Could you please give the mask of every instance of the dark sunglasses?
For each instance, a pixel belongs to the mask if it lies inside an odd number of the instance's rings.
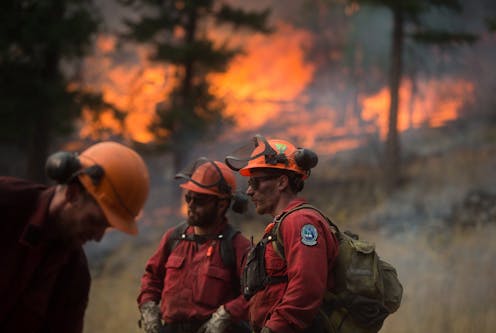
[[[186,203],[190,204],[194,204],[197,206],[202,206],[206,205],[216,199],[217,199],[217,197],[212,195],[196,195],[194,196],[190,194],[186,194],[184,198],[185,198]]]
[[[250,177],[248,181],[248,185],[254,190],[258,190],[259,187],[261,182],[264,181],[272,179],[275,179],[279,177],[279,175],[265,175],[267,176],[251,177]]]

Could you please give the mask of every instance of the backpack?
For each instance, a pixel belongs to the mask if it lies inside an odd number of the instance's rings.
[[[358,236],[348,231],[343,232],[320,210],[309,204],[302,204],[286,212],[275,220],[275,225],[271,232],[276,236],[272,243],[277,254],[284,258],[284,250],[279,231],[280,225],[287,216],[293,212],[302,209],[313,209],[323,216],[329,224],[339,243],[339,250],[333,270],[336,285],[333,291],[327,290],[324,296],[322,305],[319,311],[319,316],[322,317],[328,333],[345,333],[349,332],[360,333],[378,332],[382,326],[386,317],[397,310],[401,303],[403,288],[398,278],[396,270],[392,265],[380,259],[375,250],[375,245],[363,240],[359,240]]]
[[[227,224],[222,233],[215,236],[214,237],[222,241],[220,243],[220,253],[222,262],[225,267],[231,268],[235,268],[236,262],[235,254],[234,249],[232,245],[232,240],[236,234],[238,234],[240,231],[234,228],[229,224]],[[194,241],[194,234],[187,235],[186,231],[189,225],[185,222],[182,222],[175,227],[171,234],[166,243],[165,248],[171,253],[174,248],[176,248],[180,241]],[[230,241],[223,241],[228,239]]]

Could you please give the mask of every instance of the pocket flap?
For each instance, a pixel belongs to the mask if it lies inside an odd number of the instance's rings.
[[[352,246],[356,249],[356,251],[366,254],[369,254],[375,251],[375,244],[360,240],[353,240],[352,238],[351,242]]]
[[[165,267],[168,268],[180,268],[183,264],[184,260],[185,260],[183,256],[180,256],[172,254],[173,255],[170,255],[166,263]]]
[[[230,276],[230,272],[228,270],[218,267],[214,266],[210,266],[207,271],[206,274],[207,276],[212,277],[223,280],[229,280]]]

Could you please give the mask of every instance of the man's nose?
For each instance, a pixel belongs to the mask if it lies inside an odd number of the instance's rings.
[[[251,186],[248,186],[247,191],[246,189],[246,193],[248,196],[252,196],[254,193],[254,191]]]

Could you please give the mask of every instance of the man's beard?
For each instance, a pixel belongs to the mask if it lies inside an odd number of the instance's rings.
[[[217,215],[217,209],[218,211],[217,204],[208,211],[204,211],[204,213],[200,215],[195,212],[194,212],[192,216],[191,217],[188,213],[187,223],[191,226],[204,227],[208,227],[216,223]]]

